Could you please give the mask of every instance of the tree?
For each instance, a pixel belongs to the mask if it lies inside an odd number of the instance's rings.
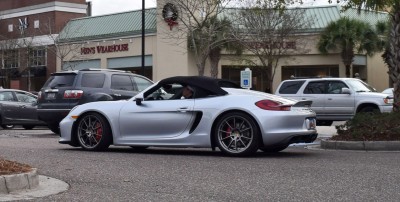
[[[201,51],[199,50],[193,50],[194,48],[191,44],[200,44],[200,41],[203,41],[202,36],[210,40],[209,49],[209,53],[208,57],[210,60],[210,74],[212,78],[217,78],[218,74],[218,65],[222,55],[223,50],[230,52],[235,52],[235,54],[241,54],[242,49],[240,45],[233,41],[231,35],[232,24],[228,18],[224,17],[219,18],[218,16],[212,16],[204,25],[205,30],[209,30],[211,25],[215,27],[211,29],[215,30],[210,37],[207,32],[203,33],[203,29],[196,29],[193,34],[193,35],[189,36],[188,42],[189,49],[192,51]],[[198,48],[200,46],[195,46]],[[194,39],[191,38],[194,36]]]
[[[346,77],[351,77],[350,73],[356,50],[359,54],[365,52],[369,55],[371,55],[379,50],[379,41],[377,33],[373,30],[369,24],[360,20],[350,19],[346,17],[343,17],[338,20],[329,24],[322,33],[320,39],[318,43],[318,48],[321,53],[326,54],[331,50],[339,50],[344,64],[346,68]]]
[[[280,2],[267,0],[262,0],[255,3],[250,2],[246,2],[247,4],[235,14],[235,30],[233,34],[238,43],[239,43],[248,51],[258,58],[262,69],[267,73],[268,86],[265,88],[271,90],[276,71],[280,61],[284,57],[290,58],[290,55],[305,53],[309,51],[304,48],[306,44],[306,39],[298,34],[310,27],[313,22],[313,20],[305,16],[305,10],[300,8],[284,8]]]
[[[46,35],[51,41],[53,45],[48,47],[48,51],[52,53],[58,58],[60,59],[61,63],[61,70],[63,71],[70,70],[74,70],[77,63],[75,63],[72,65],[69,63],[64,63],[68,56],[68,61],[76,60],[84,62],[90,59],[88,55],[83,56],[81,53],[82,44],[70,43],[69,38],[76,35],[80,32],[82,32],[82,24],[75,27],[67,26],[67,22],[58,30],[50,18],[47,23],[43,26],[44,28],[41,32]]]
[[[388,44],[384,54],[382,56],[384,60],[388,66],[389,71],[388,72],[390,78],[393,82],[394,92],[394,102],[393,107],[395,112],[400,112],[400,0],[387,0],[383,1],[369,0],[337,0],[340,2],[347,2],[347,7],[357,7],[359,10],[363,8],[377,11],[381,10],[389,12],[391,24],[388,39]],[[332,0],[327,1],[332,2]]]
[[[216,24],[220,22],[214,18],[223,12],[231,1],[232,0],[169,0],[168,2],[173,6],[173,10],[178,12],[179,18],[179,26],[177,26],[177,32],[170,33],[168,37],[176,40],[179,45],[182,41],[187,41],[187,47],[193,54],[197,69],[198,69],[198,75],[203,76],[206,62],[210,55],[211,50],[224,44],[227,40],[224,35],[218,35],[221,37],[215,37],[217,32],[219,33],[221,29],[221,24]],[[166,13],[164,20],[168,21],[168,11],[162,12]]]
[[[19,60],[18,47],[18,40],[16,39],[10,39],[1,35],[0,36],[0,50],[1,68],[2,66],[1,74],[2,82],[0,85],[2,87],[7,88],[11,87],[9,85],[11,77],[15,77],[14,73],[18,73],[17,72],[14,68],[14,67],[18,67]]]

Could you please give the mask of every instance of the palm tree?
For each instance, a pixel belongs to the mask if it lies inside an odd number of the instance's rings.
[[[211,72],[210,73],[212,78],[217,78],[218,74],[218,65],[221,58],[222,52],[222,50],[225,50],[229,52],[233,52],[238,55],[242,54],[243,47],[238,43],[232,40],[232,37],[230,37],[231,30],[232,26],[231,21],[226,18],[219,19],[216,17],[210,19],[216,22],[210,24],[213,24],[216,26],[215,31],[212,36],[212,41],[216,43],[212,43],[210,50],[209,56],[211,68]]]
[[[388,40],[388,44],[384,54],[382,56],[387,64],[389,69],[388,73],[390,78],[393,82],[394,92],[394,99],[393,110],[396,112],[400,112],[400,0],[387,0],[383,1],[369,0],[341,0],[339,1],[348,2],[348,7],[356,7],[360,10],[362,8],[379,11],[380,10],[389,10],[391,24],[390,26]],[[330,3],[333,0],[329,0]]]
[[[210,59],[211,67],[211,77],[217,78],[218,74],[218,64],[221,58],[222,50],[233,51],[237,54],[241,54],[242,49],[238,44],[233,42],[230,36],[231,24],[230,20],[224,17],[220,19],[216,16],[212,16],[206,21],[202,25],[202,27],[195,29],[188,39],[188,46],[191,51],[201,52],[208,53],[208,58]],[[203,60],[203,65],[205,64],[205,60]],[[194,43],[197,46],[193,46]]]
[[[355,50],[359,53],[365,53],[369,55],[373,54],[379,50],[378,41],[378,36],[376,32],[372,29],[370,25],[362,21],[341,17],[338,21],[332,22],[328,25],[321,35],[320,41],[318,43],[318,49],[321,53],[326,54],[331,50],[340,50],[342,60],[346,68],[346,77],[350,77],[350,71],[353,60],[355,55]]]

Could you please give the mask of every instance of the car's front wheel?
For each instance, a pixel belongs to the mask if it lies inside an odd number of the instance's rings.
[[[214,135],[215,141],[220,150],[224,153],[230,156],[245,156],[250,155],[254,153],[258,150],[260,135],[258,127],[255,121],[248,115],[244,113],[240,112],[232,112],[224,115],[217,121],[216,126],[214,131]]]
[[[101,115],[97,113],[88,113],[78,120],[78,125],[76,128],[76,132],[80,146],[85,149],[94,151],[103,150],[109,147],[112,141],[112,136],[111,129],[109,125],[107,120]]]

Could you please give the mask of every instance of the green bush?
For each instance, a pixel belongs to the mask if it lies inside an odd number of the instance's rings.
[[[330,140],[349,141],[400,141],[400,112],[394,112],[390,113],[361,113],[357,114],[354,118],[345,122],[344,124],[336,126],[337,131],[337,135],[333,136]]]

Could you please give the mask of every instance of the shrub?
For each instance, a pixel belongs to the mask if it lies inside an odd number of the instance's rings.
[[[346,121],[344,124],[336,126],[337,131],[337,135],[333,136],[330,140],[351,141],[400,141],[400,112],[393,112],[391,113],[360,113],[355,115],[353,119]]]

